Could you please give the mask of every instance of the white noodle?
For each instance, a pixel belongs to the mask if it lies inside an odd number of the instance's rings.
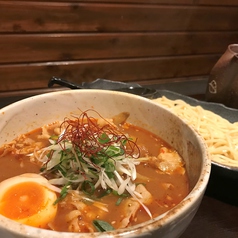
[[[238,122],[232,123],[218,115],[208,110],[203,109],[201,106],[192,106],[182,100],[170,100],[164,96],[153,101],[163,106],[184,120],[196,130],[203,137],[207,144],[209,152],[211,156],[212,161],[225,165],[238,167]]]

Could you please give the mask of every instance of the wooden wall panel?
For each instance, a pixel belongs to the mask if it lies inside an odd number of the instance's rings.
[[[22,34],[17,37],[12,37],[12,35],[2,35],[0,38],[0,63],[14,63],[29,62],[65,61],[78,60],[101,59],[129,58],[142,57],[154,57],[158,56],[212,54],[216,54],[224,51],[227,45],[238,40],[238,32],[233,32],[225,35],[221,32],[201,33],[192,33],[149,33],[145,34],[141,33],[111,34],[56,34],[26,35]]]
[[[147,0],[145,3],[145,0],[107,0],[103,2],[112,3],[130,3],[139,4],[137,3],[146,4],[154,4],[173,5],[188,5],[192,4],[197,5],[195,4],[210,5],[218,5],[227,6],[232,5],[230,6],[238,5],[238,4],[237,0]],[[79,0],[70,1],[62,0],[50,0],[52,1],[44,0],[39,1],[42,2],[67,2],[87,3],[91,2],[96,3],[94,2],[102,3],[102,0],[83,0],[85,1]],[[23,2],[35,2],[35,0],[26,0]],[[15,0],[15,2],[20,1],[18,2],[22,2],[22,0]]]
[[[225,35],[221,32],[213,32],[211,33],[150,33],[146,34],[140,33],[130,34],[132,33],[124,34],[56,34],[34,35],[9,35],[2,35],[0,38],[0,63],[8,63],[35,62],[58,61],[83,60],[96,59],[106,59],[142,57],[171,56],[185,55],[216,54],[225,50],[226,45],[236,41],[238,38],[238,32],[229,32]]]
[[[85,81],[89,82],[98,78],[105,78],[117,81],[131,82],[135,82],[139,83],[148,79],[152,79],[157,80],[161,78],[169,78],[190,77],[200,75],[208,75],[210,68],[217,60],[219,56],[215,55],[210,56],[204,55],[198,56],[170,57],[148,58],[125,59],[117,60],[105,60],[73,61],[66,64],[63,62],[57,62],[57,64],[51,63],[44,63],[20,65],[12,65],[8,67],[0,66],[0,75],[5,75],[8,81],[1,81],[1,87],[3,91],[9,90],[12,88],[19,90],[35,88],[44,88],[52,76],[60,77],[73,82],[78,83]]]
[[[195,0],[194,3],[200,5],[207,5],[205,6],[209,5],[224,6],[238,6],[238,1],[236,0]]]
[[[143,0],[105,0],[107,1],[103,1],[103,2],[112,3],[125,3],[129,4],[134,3],[151,4],[164,4],[168,5],[171,4],[176,5],[193,4],[194,0],[145,0],[147,1]],[[83,0],[85,1],[79,0],[70,1],[62,0],[52,0],[49,2],[73,2],[84,3],[94,2],[102,3],[102,2],[102,0]],[[25,0],[25,2],[35,2],[35,0]],[[46,0],[42,0],[39,2],[48,2],[50,1]],[[17,1],[23,1],[21,0],[14,0]]]
[[[0,25],[0,32],[55,32],[147,32],[162,31],[166,32],[171,31],[203,31],[230,30],[238,30],[238,25],[235,20],[238,14],[238,8],[222,7],[183,6],[146,5],[144,4],[120,4],[78,3],[32,2],[17,2],[13,3],[10,1],[4,2],[0,0],[0,14],[1,18]]]
[[[173,83],[179,80],[190,81],[195,79],[204,81],[213,66],[226,49],[229,44],[238,43],[238,25],[236,20],[238,15],[238,3],[234,0],[223,1],[219,0],[106,0],[65,1],[61,0],[48,1],[42,0],[12,1],[0,1],[0,95],[24,90],[45,89],[49,79],[53,76],[58,76],[77,83],[84,81],[89,82],[97,78],[105,78],[127,82],[134,82],[151,85],[163,82]]]

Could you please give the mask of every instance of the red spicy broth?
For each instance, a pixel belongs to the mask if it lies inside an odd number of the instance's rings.
[[[69,193],[64,199],[60,199],[57,204],[57,213],[54,219],[48,225],[45,229],[52,229],[58,231],[81,232],[96,232],[98,228],[94,223],[101,221],[105,222],[115,229],[127,227],[149,220],[150,216],[155,217],[167,211],[178,204],[189,192],[188,178],[182,158],[178,155],[176,151],[172,148],[159,137],[139,127],[124,122],[122,125],[118,125],[116,131],[120,131],[123,135],[127,135],[135,144],[139,152],[138,159],[142,161],[136,166],[137,177],[133,182],[136,188],[136,192],[142,195],[139,199],[141,202],[134,198],[126,190],[119,196],[117,192],[109,189],[104,189],[99,185],[92,194],[83,193],[82,191]],[[50,145],[49,138],[51,136],[59,135],[61,123],[57,122],[35,130],[19,137],[10,143],[0,148],[0,181],[25,173],[41,173],[43,165],[39,160],[34,159],[34,153],[39,150]],[[52,179],[53,175],[49,173],[42,174],[48,179]],[[120,174],[124,180],[127,178],[124,174]],[[60,198],[60,193],[56,195]],[[82,188],[82,184],[78,187]]]

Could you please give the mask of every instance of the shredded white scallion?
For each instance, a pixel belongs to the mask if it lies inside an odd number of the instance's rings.
[[[100,187],[105,190],[110,189],[116,192],[119,196],[127,192],[141,204],[150,217],[152,217],[149,210],[141,201],[141,194],[136,191],[136,185],[134,182],[137,177],[136,165],[139,165],[143,161],[147,160],[147,158],[139,158],[138,150],[130,154],[126,154],[124,146],[125,142],[131,142],[128,138],[123,135],[122,140],[118,141],[121,138],[119,134],[119,139],[114,140],[117,135],[113,133],[106,134],[105,137],[100,137],[98,133],[90,134],[96,137],[85,138],[83,145],[79,146],[68,139],[66,130],[63,130],[57,139],[53,139],[53,137],[49,139],[50,144],[51,145],[35,153],[39,162],[43,163],[43,168],[45,169],[42,173],[48,173],[53,172],[54,177],[48,181],[54,186],[55,185],[64,187],[69,185],[69,191],[74,187],[80,188],[85,181],[87,181],[87,185],[91,186],[92,190],[96,189]],[[94,146],[97,152],[99,147],[101,149],[95,156],[91,150]],[[108,139],[113,141],[108,145],[104,140]],[[85,125],[84,134],[87,130],[89,125]],[[91,148],[84,153],[85,147]],[[94,204],[103,207],[102,205],[94,203]]]

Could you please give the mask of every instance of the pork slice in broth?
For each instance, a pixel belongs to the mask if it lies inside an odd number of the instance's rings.
[[[136,218],[136,214],[139,209],[140,209],[141,205],[137,200],[133,198],[128,198],[130,199],[127,199],[122,210],[122,215],[123,219],[120,221],[119,228],[124,228],[128,227],[133,220],[134,219]],[[140,184],[136,187],[136,192],[137,192],[142,196],[138,200],[145,205],[149,205],[152,201],[153,199],[152,195],[148,192],[144,185]]]

